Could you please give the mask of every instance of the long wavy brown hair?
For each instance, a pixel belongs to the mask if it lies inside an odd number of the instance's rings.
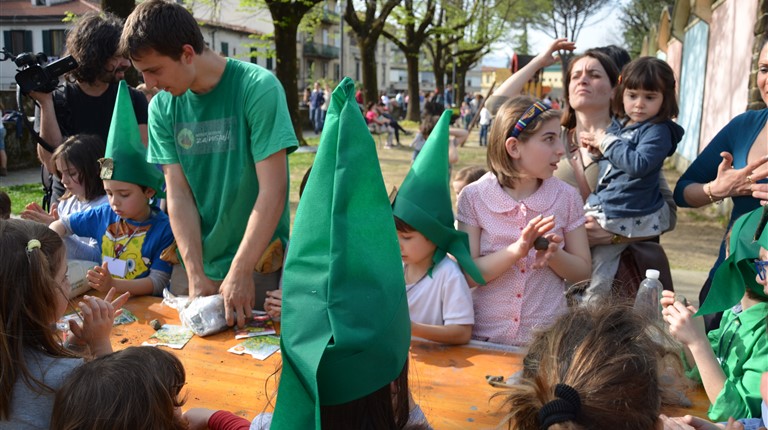
[[[55,278],[65,260],[65,248],[60,237],[45,225],[31,221],[11,219],[0,221],[0,376],[0,420],[7,420],[10,415],[14,384],[20,380],[36,392],[41,394],[53,392],[52,388],[33,376],[24,357],[24,350],[33,350],[55,357],[75,357],[72,353],[62,347],[52,327],[56,319],[57,295],[63,294]],[[40,247],[27,247],[31,240],[40,241]]]

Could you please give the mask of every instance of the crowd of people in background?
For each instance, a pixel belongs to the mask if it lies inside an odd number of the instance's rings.
[[[673,72],[665,62],[649,57],[634,59],[616,46],[589,49],[571,59],[565,77],[564,99],[522,96],[524,86],[539,70],[556,62],[555,52],[575,50],[574,42],[559,38],[485,98],[472,93],[457,101],[451,84],[419,96],[420,121],[409,171],[395,193],[385,191],[374,136],[387,137],[383,149],[397,148],[410,132],[400,125],[413,102],[407,94],[382,91],[376,100],[366,100],[348,77],[332,89],[329,82],[314,82],[303,97],[314,133],[323,136],[313,168],[305,175],[289,245],[288,155],[298,147],[281,84],[272,73],[256,65],[218,55],[206,46],[197,22],[182,5],[164,0],[143,1],[125,22],[108,13],[82,16],[67,37],[67,50],[84,58],[68,83],[54,93],[32,93],[41,108],[41,134],[55,149],[38,148],[40,160],[54,178],[52,210],[30,203],[17,219],[8,220],[10,200],[0,192],[0,343],[1,388],[0,428],[104,428],[107,421],[117,428],[260,428],[430,428],[426,415],[412,398],[408,378],[408,351],[412,336],[452,346],[482,341],[485,346],[527,348],[522,371],[506,381],[503,425],[522,430],[568,428],[691,429],[720,428],[699,418],[661,416],[661,405],[677,402],[685,377],[702,383],[710,404],[707,417],[718,422],[738,417],[746,423],[765,426],[768,391],[768,211],[759,204],[768,198],[768,149],[754,142],[765,142],[767,110],[742,114],[725,127],[682,177],[673,193],[660,170],[685,132],[674,120],[678,113]],[[113,353],[109,338],[113,320],[130,296],[163,294],[166,289],[179,296],[222,295],[226,323],[242,327],[256,308],[282,320],[282,365],[275,412],[247,420],[226,411],[193,409],[181,415],[184,364],[171,353],[133,347]],[[660,235],[675,228],[677,207],[716,204],[728,196],[735,199],[728,232],[697,307],[675,295]],[[67,268],[72,259],[91,262],[85,282],[106,297],[82,297],[83,321],[69,323],[72,336],[62,343],[52,326],[69,306]],[[649,265],[661,272],[657,314],[640,314],[627,305],[627,286]],[[488,164],[453,171],[473,123]],[[758,87],[768,103],[768,42],[759,53]],[[130,88],[121,78],[131,63],[144,77],[142,90]],[[124,374],[150,395],[139,395],[113,380]],[[349,360],[348,345],[370,360]],[[166,37],[169,22],[179,37]],[[704,330],[701,315],[713,316]],[[334,272],[332,287],[322,282]]]

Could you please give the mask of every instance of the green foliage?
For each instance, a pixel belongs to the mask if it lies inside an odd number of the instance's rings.
[[[78,19],[78,15],[74,13],[69,11],[65,11],[65,16],[62,20],[63,23],[74,23]]]
[[[619,20],[621,24],[626,48],[630,53],[632,57],[637,57],[641,51],[644,37],[648,36],[651,30],[658,22],[664,8],[671,6],[672,2],[668,1],[650,0],[631,0],[622,6],[622,12],[619,16]]]

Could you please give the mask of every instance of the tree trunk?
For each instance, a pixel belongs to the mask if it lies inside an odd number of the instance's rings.
[[[300,145],[305,145],[307,144],[303,137],[303,132],[299,108],[299,102],[297,82],[298,71],[297,62],[297,51],[296,46],[298,22],[283,17],[281,25],[275,27],[274,36],[275,50],[281,54],[276,56],[276,66],[275,70],[276,76],[281,83],[285,91],[287,105],[295,133]]]
[[[376,41],[365,40],[358,36],[358,43],[360,51],[362,67],[363,95],[364,106],[371,102],[376,103],[379,99],[379,92],[377,79],[376,48]]]
[[[433,64],[433,70],[435,78],[435,82],[436,88],[438,88],[441,92],[445,90],[445,79],[444,81],[445,73],[445,68],[443,67],[442,60],[435,60]]]
[[[456,80],[454,88],[456,92],[456,98],[453,103],[458,106],[461,106],[462,100],[463,102],[466,92],[466,81],[467,67],[461,66],[456,66]]]
[[[419,122],[421,117],[420,106],[420,91],[419,68],[419,58],[418,54],[406,54],[408,87],[409,101],[406,119]]]

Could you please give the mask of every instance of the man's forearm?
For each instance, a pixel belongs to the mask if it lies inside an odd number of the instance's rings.
[[[281,217],[285,202],[285,189],[280,196],[274,192],[266,193],[262,189],[257,199],[253,209],[250,213],[244,236],[239,245],[231,266],[230,271],[236,271],[243,274],[252,272],[254,267],[270,243]]]
[[[63,139],[56,116],[52,96],[49,96],[40,101],[40,137],[53,147],[56,148],[63,142]],[[38,144],[37,149],[38,156],[40,160],[50,172],[55,172],[55,166],[51,160],[52,154]]]
[[[202,246],[200,220],[199,213],[191,193],[180,190],[173,190],[175,188],[168,186],[168,208],[170,224],[181,256],[188,276],[204,274],[202,258]]]

